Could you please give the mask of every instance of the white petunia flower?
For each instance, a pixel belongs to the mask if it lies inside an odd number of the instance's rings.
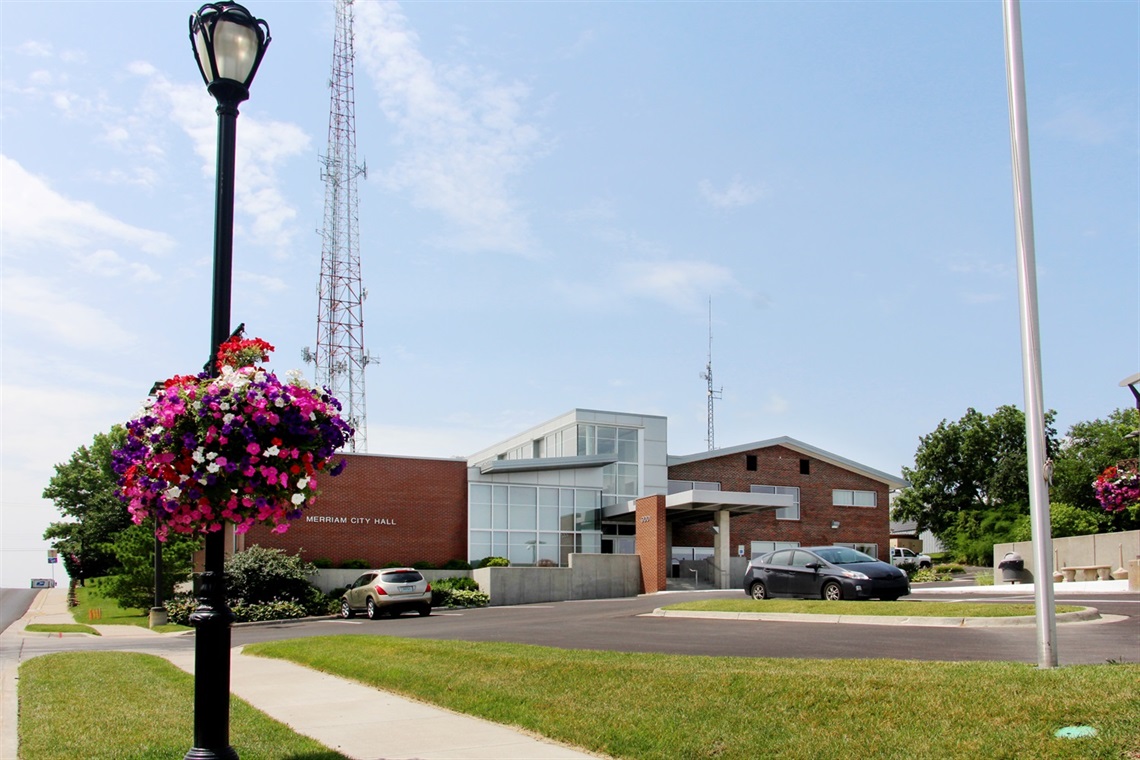
[[[294,505],[301,505],[305,501],[305,497],[303,493],[297,493],[292,496],[291,500]]]

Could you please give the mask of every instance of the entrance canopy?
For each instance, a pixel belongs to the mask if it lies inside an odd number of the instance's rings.
[[[739,515],[795,506],[792,494],[777,494],[721,491],[715,490],[690,490],[666,495],[666,517],[670,522],[677,521],[688,522],[711,518],[718,512],[726,511],[733,515]],[[634,500],[604,508],[603,513],[606,520],[634,514],[636,508]]]

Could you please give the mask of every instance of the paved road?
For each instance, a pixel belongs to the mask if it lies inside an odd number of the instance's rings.
[[[234,627],[231,640],[235,646],[258,641],[325,635],[387,635],[418,638],[526,643],[568,648],[722,656],[818,658],[886,658],[943,661],[978,661],[993,660],[1038,662],[1035,627],[1008,628],[931,628],[693,619],[643,616],[657,607],[687,599],[740,598],[740,591],[671,594],[612,600],[598,600],[437,612],[430,617],[406,616],[396,619],[315,620]],[[1059,624],[1056,648],[1060,664],[1097,664],[1109,661],[1140,662],[1140,596],[1133,594],[1094,594],[1076,599],[1057,594],[1059,603],[1080,603],[1096,607],[1105,615],[1121,616],[1112,622]],[[124,649],[159,652],[193,648],[193,634],[124,639],[101,638],[23,639],[23,657],[60,649]],[[955,600],[973,599],[960,593]]]
[[[28,589],[24,588],[18,589],[2,588],[0,592],[0,632],[4,631],[13,623],[21,618],[28,609],[31,603],[39,592],[39,589]]]

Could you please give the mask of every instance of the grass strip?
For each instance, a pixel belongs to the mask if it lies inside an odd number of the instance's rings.
[[[72,617],[80,624],[90,623],[97,625],[132,625],[145,628],[149,627],[149,610],[134,608],[122,608],[114,598],[102,595],[100,587],[100,579],[91,579],[89,585],[76,587],[76,598],[80,605],[71,608]],[[155,632],[163,633],[192,630],[192,627],[169,623],[152,628]]]
[[[81,633],[93,635],[101,635],[96,629],[88,625],[76,624],[29,624],[25,626],[25,631],[36,633]]]
[[[76,587],[76,600],[80,603],[70,610],[76,622],[82,624],[107,625],[133,625],[147,628],[149,624],[149,611],[135,608],[122,608],[116,599],[102,595],[98,579],[90,579],[86,585]]]
[[[1140,751],[1140,665],[1108,664],[1042,670],[1020,663],[934,663],[885,660],[810,660],[711,657],[566,650],[526,645],[403,639],[379,636],[309,638],[247,645],[244,653],[291,660],[330,673],[620,758],[654,759],[779,757],[788,760],[834,757],[915,758],[1123,758]],[[1091,725],[1099,732],[1094,740],[1055,739],[1055,730],[1072,725]]]
[[[664,606],[665,610],[737,612],[755,612],[842,615],[917,617],[1002,617],[1035,616],[1035,605],[1026,603],[948,602],[914,601],[875,602],[780,599],[755,600],[747,598],[740,599],[703,600]],[[1055,605],[1056,613],[1080,611],[1084,607],[1069,605]]]
[[[166,760],[183,757],[193,745],[193,677],[158,656],[118,652],[74,652],[38,656],[22,664],[19,670],[19,756],[23,760]],[[343,756],[259,712],[241,700],[231,696],[230,742],[242,760],[348,760]]]

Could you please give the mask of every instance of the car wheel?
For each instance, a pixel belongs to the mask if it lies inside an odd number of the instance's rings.
[[[340,616],[345,619],[350,619],[354,617],[354,613],[349,604],[347,598],[341,600],[340,612]]]
[[[822,599],[829,601],[838,601],[842,599],[842,590],[840,585],[833,581],[831,581],[824,584],[822,588]]]
[[[752,598],[756,600],[763,600],[767,598],[767,592],[764,583],[757,581],[751,584],[749,588],[749,593]]]
[[[431,605],[423,605],[418,609],[418,613],[421,617],[424,616],[429,616],[431,613]]]
[[[367,617],[371,620],[375,620],[381,617],[382,613],[380,609],[370,597],[366,604]]]

